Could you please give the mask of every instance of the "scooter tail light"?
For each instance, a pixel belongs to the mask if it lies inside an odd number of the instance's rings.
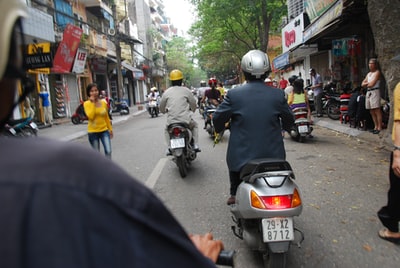
[[[274,210],[275,209],[287,209],[292,207],[292,195],[281,195],[277,196],[265,196],[261,197],[266,207],[266,209]]]
[[[300,206],[302,203],[300,195],[297,189],[295,189],[293,194],[292,201],[292,206],[293,208],[296,207]]]
[[[255,191],[252,190],[250,193],[250,196],[251,206],[255,208],[262,209],[266,209],[266,208],[261,198],[257,195]]]
[[[179,136],[181,132],[181,129],[179,128],[173,128],[172,133],[174,136]]]

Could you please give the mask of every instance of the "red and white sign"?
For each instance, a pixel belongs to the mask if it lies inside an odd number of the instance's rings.
[[[87,57],[88,52],[85,49],[79,48],[76,54],[74,64],[72,70],[72,72],[77,73],[77,74],[84,73],[85,65]]]
[[[50,70],[54,73],[70,73],[75,56],[78,49],[83,30],[75,25],[67,24],[63,34],[63,39],[60,43],[56,52],[53,63],[53,68]]]
[[[304,23],[303,14],[300,14],[294,19],[289,22],[282,30],[282,47],[283,53],[284,53],[295,47],[302,44],[303,42],[303,37]]]

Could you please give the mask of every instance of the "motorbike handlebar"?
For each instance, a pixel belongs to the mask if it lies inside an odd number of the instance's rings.
[[[234,257],[236,252],[232,250],[221,250],[221,252],[219,254],[218,258],[216,262],[217,265],[229,266],[234,267]]]

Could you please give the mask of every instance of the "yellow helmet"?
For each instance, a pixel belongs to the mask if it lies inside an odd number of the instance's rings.
[[[176,69],[174,71],[173,69],[170,73],[170,80],[173,81],[182,80],[183,78],[183,74],[180,70]]]

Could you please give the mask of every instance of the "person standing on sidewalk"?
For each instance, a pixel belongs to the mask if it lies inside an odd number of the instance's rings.
[[[55,267],[59,268],[114,267],[216,267],[214,263],[224,244],[219,240],[214,240],[211,234],[189,236],[157,196],[150,190],[116,164],[90,149],[75,143],[67,143],[40,137],[33,139],[15,139],[0,137],[0,191],[0,267]],[[23,66],[23,49],[27,45],[23,41],[24,32],[21,19],[29,16],[26,1],[20,0],[0,0],[0,9],[4,12],[0,19],[0,88],[0,129],[4,127],[15,109],[35,87],[35,83],[27,76]],[[21,95],[17,101],[18,87],[22,88]]]
[[[400,212],[400,81],[396,86],[394,91],[393,98],[394,108],[393,106],[394,113],[392,134],[392,138],[394,146],[393,150],[390,156],[390,166],[389,175],[390,187],[388,191],[388,198],[387,205],[380,209],[377,214],[381,222],[387,228],[381,229],[378,233],[379,237],[394,243],[400,244],[400,234],[399,230]]]
[[[369,109],[374,124],[374,128],[371,132],[374,134],[379,134],[382,129],[382,114],[381,107],[380,84],[380,73],[377,59],[372,57],[369,61],[369,69],[370,71],[362,82],[361,86],[367,89],[365,101],[365,106],[368,111]]]
[[[99,91],[96,84],[92,83],[87,86],[86,91],[87,95],[90,99],[84,102],[84,111],[88,118],[88,138],[91,145],[96,150],[100,151],[100,140],[103,145],[105,155],[111,159],[111,140],[113,137],[113,131],[112,126],[108,112],[108,107],[106,102],[102,100],[99,96]]]
[[[315,116],[319,117],[323,117],[322,106],[323,84],[321,76],[316,71],[314,68],[311,68],[309,72],[309,73],[311,77],[311,89],[313,90],[314,94],[314,103],[317,115]]]

